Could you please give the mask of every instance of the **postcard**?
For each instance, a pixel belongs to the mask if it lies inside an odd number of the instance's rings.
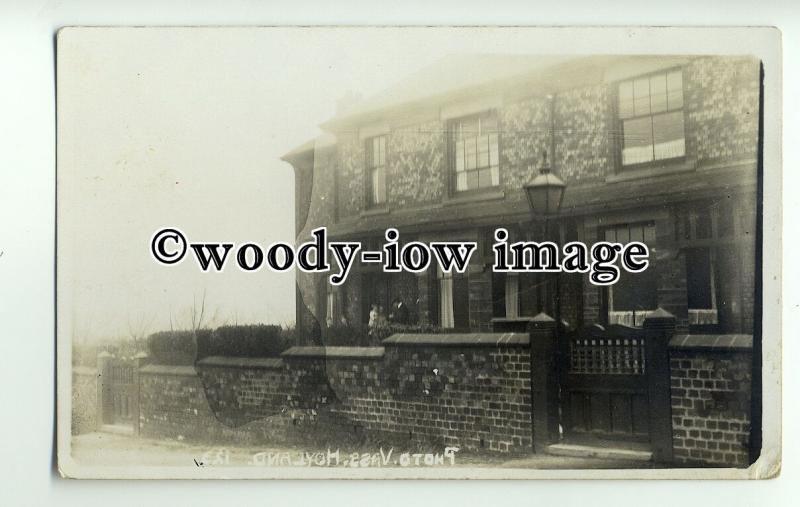
[[[65,27],[57,34],[57,257],[58,467],[69,478],[379,478],[383,479],[688,478],[771,478],[781,471],[781,317],[779,307],[764,303],[781,292],[781,33],[771,28],[300,27]]]

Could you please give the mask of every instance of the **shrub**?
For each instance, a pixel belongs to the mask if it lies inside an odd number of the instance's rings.
[[[202,337],[198,336],[198,359],[211,356],[254,357],[278,357],[280,353],[293,344],[291,340],[291,334],[286,332],[278,325],[260,325],[251,325],[223,326]]]
[[[190,331],[167,331],[157,332],[150,335],[147,340],[151,362],[158,364],[183,365],[190,365],[194,364],[197,354],[197,341],[202,341],[206,336],[211,334],[211,330],[201,329],[196,332]]]

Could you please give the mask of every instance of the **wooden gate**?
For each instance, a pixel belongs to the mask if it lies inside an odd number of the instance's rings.
[[[102,373],[103,405],[102,418],[103,424],[133,426],[138,418],[138,380],[136,374],[136,363],[134,359],[110,356],[105,358]]]
[[[649,360],[652,356],[648,350],[659,337],[650,330],[614,325],[606,327],[594,326],[569,333],[562,342],[560,373],[561,421],[565,439],[580,442],[603,440],[649,441],[651,412],[648,377],[652,366]]]

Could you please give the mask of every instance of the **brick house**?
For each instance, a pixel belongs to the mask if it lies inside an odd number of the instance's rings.
[[[530,317],[542,312],[559,316],[572,328],[596,323],[638,326],[659,306],[676,316],[678,330],[695,334],[753,333],[759,86],[759,63],[748,57],[678,57],[613,56],[570,58],[473,56],[449,57],[376,96],[367,99],[322,125],[325,134],[282,157],[294,167],[296,180],[296,233],[304,241],[312,229],[325,224],[332,239],[360,240],[365,248],[379,248],[386,227],[398,227],[402,241],[461,240],[478,242],[479,249],[465,275],[446,276],[432,268],[424,275],[381,273],[379,266],[358,266],[342,287],[331,287],[324,276],[298,273],[297,322],[311,341],[319,340],[317,330],[338,322],[366,323],[372,303],[388,308],[397,296],[408,306],[412,322],[456,330],[491,331],[493,320]],[[625,276],[610,289],[593,286],[586,275],[504,274],[491,272],[493,229],[505,226],[513,239],[542,240],[541,220],[532,215],[523,188],[545,163],[567,184],[562,206],[547,230],[554,241],[643,240],[651,249],[651,267],[643,274]]]

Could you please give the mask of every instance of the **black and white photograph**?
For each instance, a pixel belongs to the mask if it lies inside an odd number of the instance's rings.
[[[716,30],[641,29],[647,36],[619,29],[458,27],[75,27],[63,27],[55,37],[57,130],[56,208],[57,460],[59,473],[68,478],[391,478],[437,479],[620,478],[771,478],[781,470],[781,319],[774,295],[780,290],[781,160],[774,135],[780,118],[764,112],[780,102],[780,46],[770,29],[740,28],[740,44],[715,45]]]

